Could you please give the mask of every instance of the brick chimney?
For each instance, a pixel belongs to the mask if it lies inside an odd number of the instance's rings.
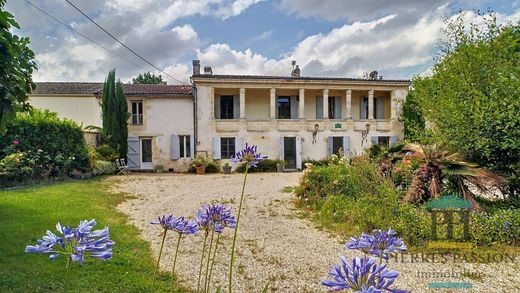
[[[196,75],[200,75],[200,60],[193,60],[192,63],[193,69],[193,73],[194,77]]]

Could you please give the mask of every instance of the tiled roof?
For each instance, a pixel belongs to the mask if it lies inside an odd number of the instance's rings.
[[[102,95],[103,83],[97,82],[98,83],[90,82],[37,82],[33,94],[48,95]],[[138,84],[136,85],[132,84],[123,84],[125,95],[144,96],[184,96],[192,94],[192,87],[189,85],[156,85]]]
[[[334,77],[318,77],[302,76],[298,77],[288,76],[249,75],[229,75],[207,74],[201,74],[199,75],[194,75],[193,78],[210,79],[225,79],[256,80],[284,80],[305,81],[312,80],[335,81],[349,81],[372,82],[386,82],[405,83],[409,83],[411,80],[397,79],[372,79],[356,78]]]

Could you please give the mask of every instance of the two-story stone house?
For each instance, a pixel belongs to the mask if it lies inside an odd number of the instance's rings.
[[[284,160],[286,169],[302,169],[302,160],[326,158],[342,149],[347,155],[361,154],[363,149],[374,144],[393,144],[403,137],[403,125],[399,119],[402,103],[407,95],[409,84],[409,80],[385,80],[379,77],[370,79],[315,77],[304,77],[299,75],[297,70],[290,76],[220,75],[212,74],[212,69],[207,66],[201,74],[199,62],[195,59],[192,79],[196,104],[196,152],[204,152],[214,159],[229,159],[234,152],[242,148],[245,143],[258,145],[259,150],[271,158]]]

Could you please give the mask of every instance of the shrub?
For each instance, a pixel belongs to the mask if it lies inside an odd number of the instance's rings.
[[[206,169],[206,173],[220,173],[221,171],[221,167],[218,161],[210,161],[206,159],[206,164],[205,162]],[[192,162],[188,171],[189,173],[193,173],[196,171],[195,168],[195,164]]]
[[[472,213],[470,219],[470,234],[471,238],[476,244],[487,245],[495,243],[503,243],[517,245],[520,238],[520,209],[508,208],[510,209],[499,209],[485,213],[480,214]]]
[[[93,175],[97,175],[114,174],[117,170],[115,163],[111,161],[110,161],[99,160],[95,161],[95,166],[92,171]]]
[[[96,159],[113,162],[117,159],[119,158],[119,152],[111,147],[107,144],[104,144],[96,148],[96,152],[97,154]]]
[[[326,159],[316,160],[307,159],[302,162],[302,168],[304,171],[307,167],[309,163],[310,164],[313,166],[325,166],[329,165],[330,161],[330,159]]]
[[[16,118],[9,123],[5,134],[0,137],[0,172],[2,176],[0,184],[6,186],[26,181],[41,180],[60,177],[69,174],[74,170],[85,171],[89,168],[89,158],[85,141],[80,126],[74,122],[66,119],[62,120],[58,118],[56,113],[34,110],[28,113],[19,113]]]
[[[250,168],[248,172],[251,173],[273,172],[277,172],[277,164],[281,162],[278,160],[266,159],[261,161],[260,161],[255,168]],[[236,172],[243,173],[245,172],[245,165],[242,164],[235,169]]]

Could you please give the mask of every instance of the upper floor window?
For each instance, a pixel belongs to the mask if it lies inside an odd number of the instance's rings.
[[[220,96],[220,119],[234,119],[234,96]]]
[[[132,112],[131,114],[132,118],[132,124],[135,125],[142,125],[143,123],[143,102],[141,101],[133,101],[131,102]]]
[[[278,99],[278,119],[291,119],[291,100],[289,96],[279,96]]]
[[[179,149],[180,157],[183,158],[190,158],[191,156],[190,136],[188,135],[179,135]]]
[[[235,153],[235,138],[233,137],[222,137],[220,138],[221,150],[221,158],[224,159],[230,159]]]
[[[369,112],[369,106],[368,97],[361,97],[360,102],[360,119],[363,120],[367,120],[369,116],[368,114]]]

